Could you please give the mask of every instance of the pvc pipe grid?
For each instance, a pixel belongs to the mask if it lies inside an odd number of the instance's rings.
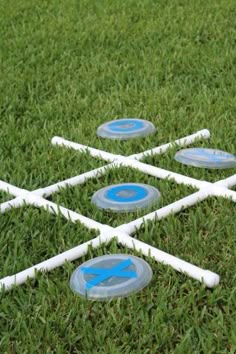
[[[211,133],[205,129],[186,137],[164,145],[128,157],[109,153],[83,145],[68,141],[59,137],[52,138],[52,144],[70,148],[83,152],[88,152],[91,156],[100,158],[111,163],[107,165],[59,182],[47,187],[38,189],[34,191],[30,191],[16,187],[3,181],[0,181],[0,190],[7,192],[17,198],[0,204],[0,213],[4,213],[13,208],[18,208],[26,204],[47,210],[50,213],[63,215],[68,220],[74,222],[78,221],[84,225],[89,229],[96,229],[100,232],[97,237],[40,263],[15,274],[0,279],[0,289],[5,288],[7,291],[15,285],[19,285],[25,283],[28,278],[34,278],[37,271],[49,271],[64,264],[67,261],[73,261],[81,257],[87,253],[89,247],[96,248],[105,243],[109,243],[114,237],[119,244],[130,249],[135,249],[139,251],[144,255],[153,257],[155,260],[172,267],[176,270],[200,281],[210,288],[215,287],[219,282],[220,278],[218,274],[198,267],[181,259],[160,250],[130,236],[138,230],[147,220],[159,220],[168,216],[168,215],[177,213],[211,196],[223,197],[236,203],[236,192],[228,189],[236,185],[236,174],[223,180],[213,183],[199,180],[140,162],[144,157],[157,154],[163,154],[169,149],[175,145],[181,147],[186,146],[200,139],[208,139]],[[48,196],[55,192],[60,191],[60,189],[81,184],[92,178],[104,175],[108,169],[121,166],[125,166],[133,168],[160,179],[169,179],[179,184],[189,185],[200,190],[133,221],[114,228],[108,225],[100,223],[94,220],[45,199]]]

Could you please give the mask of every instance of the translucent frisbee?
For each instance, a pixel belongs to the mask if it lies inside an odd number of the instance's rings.
[[[105,300],[118,297],[125,297],[142,289],[152,280],[152,271],[148,263],[142,259],[134,256],[123,254],[114,254],[112,255],[106,255],[89,260],[77,268],[73,273],[70,280],[70,286],[73,292],[89,299],[100,300]]]
[[[94,194],[92,198],[92,202],[99,208],[109,210],[115,212],[130,212],[134,211],[138,209],[142,209],[155,203],[160,199],[160,194],[159,190],[151,186],[145,184],[133,183],[122,183],[124,184],[119,184],[108,186],[99,190]]]
[[[211,169],[223,169],[236,167],[236,155],[231,154],[220,150],[204,148],[191,148],[187,149],[184,149],[177,152],[175,156],[175,160],[184,164],[189,165],[196,167],[206,168]]]
[[[98,127],[97,134],[99,137],[111,139],[118,139],[125,140],[138,137],[143,137],[155,132],[156,130],[155,126],[150,122],[145,120],[134,118],[122,118],[124,119],[115,120],[105,123]]]

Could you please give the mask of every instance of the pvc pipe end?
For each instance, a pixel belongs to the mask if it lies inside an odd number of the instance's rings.
[[[219,275],[215,273],[208,270],[206,270],[203,279],[204,284],[209,288],[212,288],[218,285],[220,280],[220,279]]]
[[[60,138],[61,137],[55,136],[51,139],[51,143],[54,145],[58,144],[58,142],[62,139]]]
[[[210,131],[208,129],[204,129],[200,131],[202,137],[203,136],[205,138],[210,138]]]

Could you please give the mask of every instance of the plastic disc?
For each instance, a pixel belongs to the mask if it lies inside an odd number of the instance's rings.
[[[213,169],[220,169],[236,167],[236,155],[235,155],[219,150],[204,148],[191,148],[187,149],[184,149],[177,152],[175,156],[175,160],[187,165],[198,167]]]
[[[98,127],[97,134],[99,137],[113,139],[120,139],[125,140],[138,137],[143,137],[155,132],[156,130],[155,126],[150,122],[145,120],[134,118],[125,118],[123,119],[115,120],[105,123]]]
[[[152,271],[148,263],[142,259],[137,257],[125,254],[114,254],[112,255],[106,255],[89,260],[77,268],[73,273],[70,280],[70,286],[73,291],[81,296],[89,299],[104,300],[119,297],[125,297],[144,288],[151,281],[152,275]]]
[[[160,192],[155,188],[151,186],[145,184],[131,183],[123,183],[125,184],[120,184],[108,186],[97,191],[92,197],[92,201],[98,208],[110,210],[116,212],[131,212],[136,210],[141,209],[153,204],[160,199]]]

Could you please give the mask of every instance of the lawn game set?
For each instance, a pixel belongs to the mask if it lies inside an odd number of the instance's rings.
[[[4,213],[13,208],[18,208],[26,204],[44,209],[51,213],[61,215],[71,222],[80,222],[89,229],[95,229],[99,231],[99,235],[93,239],[20,272],[0,279],[0,288],[7,290],[13,286],[22,284],[29,278],[35,277],[36,271],[49,271],[62,265],[67,261],[74,261],[87,253],[89,247],[96,248],[104,243],[108,243],[115,238],[120,245],[127,248],[137,250],[145,256],[150,256],[157,261],[170,266],[176,270],[202,282],[209,288],[213,288],[218,284],[220,279],[219,275],[209,270],[205,270],[132,237],[135,232],[148,220],[159,220],[196,204],[212,196],[226,198],[236,203],[236,191],[229,189],[236,185],[236,175],[227,178],[213,183],[196,179],[141,162],[144,157],[164,153],[173,146],[184,147],[201,139],[206,139],[210,138],[210,132],[205,129],[188,136],[141,153],[128,156],[117,155],[56,137],[52,138],[52,144],[77,150],[81,152],[88,152],[91,156],[107,161],[107,165],[54,184],[50,186],[32,191],[19,188],[0,180],[0,189],[14,196],[12,200],[0,204],[0,212]],[[64,188],[82,184],[88,180],[106,174],[109,169],[122,167],[121,166],[132,168],[160,179],[169,179],[178,184],[182,184],[196,188],[198,191],[130,222],[114,228],[96,221],[45,199],[50,195]],[[147,262],[136,256],[124,254],[111,254],[91,259],[74,270],[70,280],[70,286],[74,293],[86,298],[96,300],[103,300],[126,296],[140,290],[149,284],[152,278],[152,270]],[[161,197],[161,191],[146,184],[130,182],[108,186],[94,192],[91,202],[101,209],[114,213],[127,213],[155,205]],[[203,148],[187,148],[178,151],[175,156],[175,160],[183,164],[200,168],[217,169],[236,168],[236,156],[230,153],[218,150]],[[97,130],[97,135],[102,138],[124,140],[146,136],[155,132],[155,126],[150,122],[141,119],[131,118],[124,118],[102,124]]]

